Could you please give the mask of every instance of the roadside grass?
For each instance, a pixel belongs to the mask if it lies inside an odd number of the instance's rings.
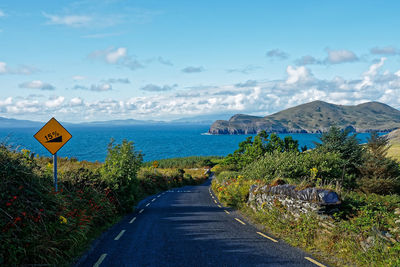
[[[388,152],[387,156],[391,158],[392,158],[398,162],[400,162],[400,143],[395,143],[391,144],[389,149]]]

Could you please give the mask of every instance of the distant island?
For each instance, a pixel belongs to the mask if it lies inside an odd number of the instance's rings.
[[[400,111],[385,104],[378,102],[369,102],[353,106],[341,105],[337,105],[321,101],[314,101],[312,102],[300,105],[263,117],[240,114],[234,115],[228,120],[217,120],[211,126],[208,133],[218,135],[251,134],[255,134],[263,130],[270,133],[317,133],[326,132],[333,125],[355,132],[369,132],[374,131],[385,132],[389,132],[400,127]]]

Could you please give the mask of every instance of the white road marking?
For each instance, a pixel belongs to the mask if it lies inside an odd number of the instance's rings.
[[[222,208],[221,205],[218,205],[219,208]]]
[[[149,203],[145,205],[147,206],[145,207],[147,207],[151,204]]]
[[[121,230],[121,232],[113,239],[115,240],[119,240],[123,234],[124,234],[126,230]]]
[[[136,217],[132,218],[132,220],[128,223],[131,224],[136,220]]]
[[[152,199],[152,203],[153,202],[157,199],[153,198],[155,199]]]
[[[244,222],[237,218],[234,219],[236,220],[240,223],[244,225],[246,225]]]
[[[304,258],[315,264],[318,266],[322,267],[326,267],[326,266],[313,259],[309,257],[306,257]]]
[[[225,211],[224,209],[225,213],[230,214],[230,212],[226,210]]]
[[[106,257],[108,255],[106,254],[102,254],[98,260],[93,266],[94,267],[99,267],[100,265]]]
[[[141,213],[145,210],[143,209],[142,209],[138,212]]]
[[[217,201],[215,200],[214,201],[217,205]]]
[[[260,232],[258,232],[256,233],[272,241],[277,243],[278,241]]]

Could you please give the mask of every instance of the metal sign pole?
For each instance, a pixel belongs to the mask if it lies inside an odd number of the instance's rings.
[[[54,153],[53,156],[53,170],[54,184],[55,192],[58,192],[57,179],[57,153]]]

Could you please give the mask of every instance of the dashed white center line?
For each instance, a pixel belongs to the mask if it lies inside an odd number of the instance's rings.
[[[278,242],[278,241],[260,232],[258,232],[256,233],[276,243]]]
[[[152,199],[152,203],[153,202],[157,199],[153,198],[155,199]]]
[[[147,206],[145,207],[147,207],[151,204],[149,203],[145,205]]]
[[[234,219],[236,220],[243,225],[246,225],[244,222],[237,218]]]
[[[225,213],[230,214],[230,212],[226,210],[225,211],[224,209]]]
[[[222,206],[220,205],[217,206],[220,208],[222,208]]]
[[[145,210],[143,209],[142,209],[138,212],[141,213]]]
[[[217,205],[217,201],[215,200],[214,201]]]
[[[306,257],[304,258],[315,264],[318,266],[322,267],[326,267],[326,266],[313,259],[309,257]]]
[[[128,223],[131,224],[136,220],[136,217],[132,218],[132,220]]]
[[[115,240],[119,240],[123,234],[124,234],[126,230],[121,230],[121,232],[113,239]]]
[[[97,262],[92,266],[95,267],[99,267],[100,265],[106,257],[108,255],[106,254],[102,254],[99,258]]]

